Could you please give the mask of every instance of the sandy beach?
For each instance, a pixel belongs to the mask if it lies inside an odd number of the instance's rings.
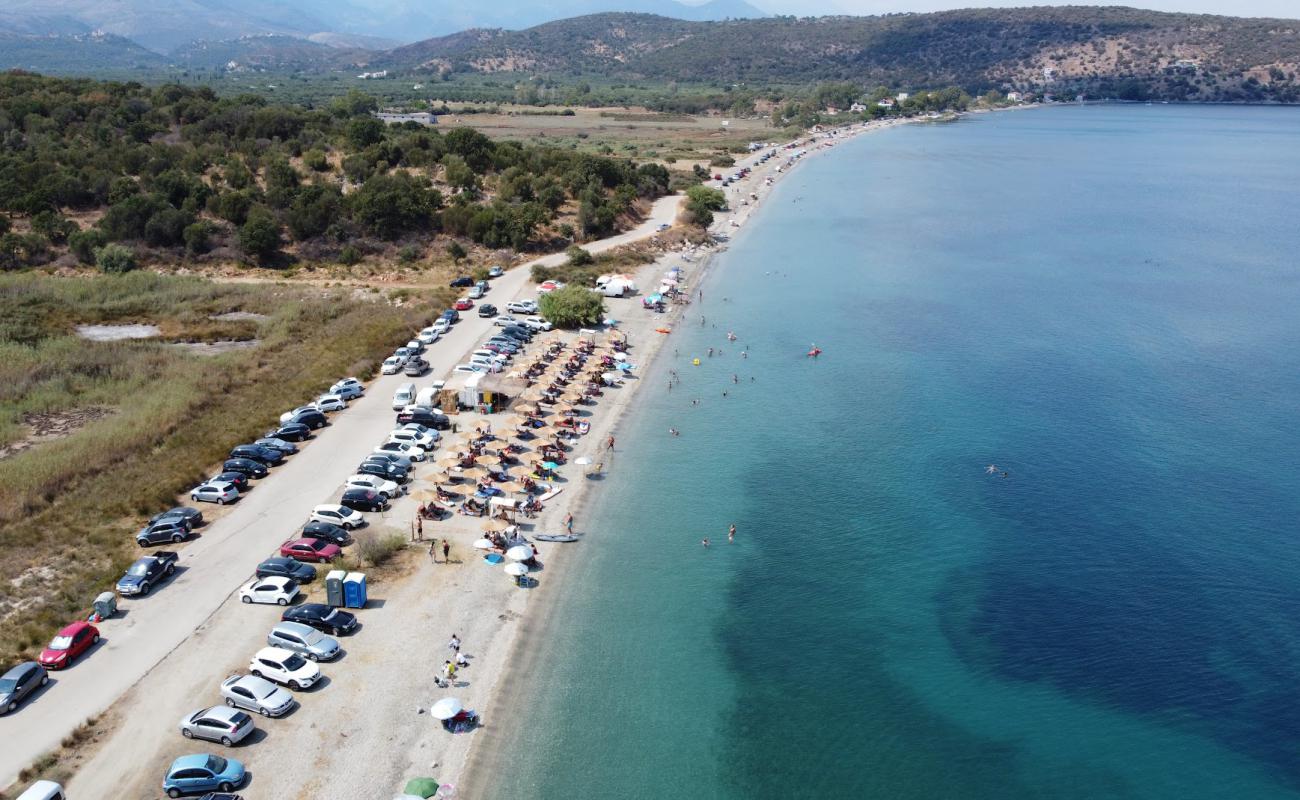
[[[554,599],[570,565],[583,554],[583,543],[538,543],[542,566],[531,589],[518,589],[499,567],[486,566],[471,543],[482,536],[481,518],[458,515],[424,525],[424,535],[440,540],[435,564],[425,543],[413,544],[393,571],[373,584],[370,605],[359,614],[362,630],[342,640],[346,656],[321,668],[327,679],[317,688],[297,693],[301,706],[282,719],[259,721],[254,745],[234,748],[230,755],[246,760],[253,782],[241,792],[245,797],[392,797],[410,777],[428,776],[457,786],[461,797],[481,797],[493,772],[502,768],[504,734],[526,717],[527,697],[533,687],[529,659],[546,646],[546,631],[561,615]],[[135,685],[95,724],[94,745],[78,762],[68,789],[77,796],[97,796],[104,785],[151,793],[171,759],[196,747],[176,733],[172,723],[204,703],[219,702],[216,686],[223,677],[244,670],[262,635],[280,616],[276,607],[245,606],[214,613]],[[596,538],[601,532],[583,529],[584,512],[600,490],[600,481],[587,481],[573,461],[586,455],[611,470],[635,469],[635,454],[616,449],[612,457],[603,451],[643,388],[639,379],[674,337],[655,331],[675,324],[690,307],[672,304],[664,315],[643,310],[642,300],[671,266],[683,268],[683,286],[693,296],[707,279],[711,259],[765,201],[772,185],[795,164],[852,137],[904,123],[894,120],[823,133],[784,149],[726,190],[730,209],[715,216],[713,245],[668,252],[637,271],[638,296],[607,300],[608,313],[631,344],[629,359],[637,367],[623,386],[606,390],[596,405],[581,407],[591,430],[574,444],[555,484],[561,490],[535,519],[523,521],[523,535],[560,531],[565,514],[574,514],[576,532]],[[450,735],[428,715],[431,704],[452,695],[481,715],[482,727],[470,734]],[[433,676],[451,654],[445,642],[456,633],[470,662],[450,689],[439,689]],[[417,501],[407,494],[376,519],[374,527],[407,530],[415,518]],[[455,418],[460,431],[471,430],[479,419],[497,424],[498,418],[462,413]],[[531,297],[534,291],[512,272],[505,291]],[[433,466],[419,466],[412,490],[428,486]],[[633,242],[645,233],[605,240],[595,251]],[[391,426],[391,411],[376,407],[372,427]],[[728,175],[756,162],[768,148],[738,162]],[[441,542],[451,543],[450,565],[441,556]],[[318,583],[310,599],[321,599]]]

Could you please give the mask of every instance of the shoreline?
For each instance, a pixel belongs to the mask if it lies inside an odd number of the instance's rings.
[[[455,771],[457,788],[468,796],[485,796],[493,776],[502,772],[511,730],[494,724],[495,720],[527,721],[530,682],[520,677],[530,675],[543,654],[548,631],[559,619],[560,596],[574,587],[565,581],[576,555],[559,555],[567,545],[552,545],[543,550],[546,580],[558,586],[528,602],[520,624],[492,648],[505,648],[500,658],[486,659],[501,666],[487,689],[481,710],[485,726],[468,739]],[[728,249],[732,235],[744,230],[754,212],[763,207],[776,185],[804,161],[858,137],[903,125],[935,121],[926,119],[904,119],[868,123],[822,132],[777,147],[778,156],[761,165],[753,165],[767,148],[739,161],[729,171],[751,166],[751,176],[726,189],[729,211],[717,213],[709,231],[715,243],[683,268],[690,293],[695,296],[714,272],[714,260]],[[673,305],[665,315],[648,315],[639,308],[640,298],[658,283],[658,276],[684,259],[682,252],[666,252],[636,272],[639,294],[609,310],[613,317],[626,308],[640,317],[618,323],[633,345],[631,354],[637,366],[636,379],[618,393],[613,403],[597,407],[590,432],[571,456],[592,455],[599,443],[618,433],[645,380],[661,362],[659,356],[671,335],[655,335],[654,327],[676,327],[689,305]],[[545,529],[552,518],[571,512],[577,518],[601,501],[593,486],[580,484],[537,518],[536,530]],[[753,192],[758,198],[739,204]],[[786,148],[792,144],[796,149],[786,156]]]

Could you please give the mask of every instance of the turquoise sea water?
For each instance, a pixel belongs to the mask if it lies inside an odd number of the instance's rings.
[[[620,432],[617,464],[578,528],[593,531],[578,551],[529,682],[536,702],[508,722],[513,738],[489,796],[559,798],[1300,798],[1300,109],[1106,105],[993,115],[948,125],[912,126],[862,138],[798,167],[714,268],[704,298],[647,377],[636,417]],[[684,384],[667,392],[667,369],[679,371]],[[816,362],[802,356],[812,341],[826,351]]]

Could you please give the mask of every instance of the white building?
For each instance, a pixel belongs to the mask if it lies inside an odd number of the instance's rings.
[[[1020,92],[1016,91],[1012,91],[1007,93],[1006,97],[1009,102],[1017,103],[1022,102],[1023,96]]]
[[[902,103],[907,101],[911,94],[903,92],[896,95],[897,102]]]
[[[427,112],[401,113],[397,112],[377,112],[376,117],[387,124],[400,124],[408,122],[415,122],[419,124],[431,126],[437,124],[437,120],[434,114]]]

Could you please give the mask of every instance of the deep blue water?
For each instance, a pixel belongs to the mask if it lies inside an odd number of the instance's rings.
[[[798,167],[716,264],[699,304],[646,380],[637,415],[619,435],[621,455],[579,527],[591,530],[566,581],[543,654],[527,679],[539,694],[515,719],[508,770],[497,776],[493,796],[601,798],[1153,798],[1300,797],[1300,265],[1300,109],[1105,105],[992,115],[953,124],[908,127],[862,138]],[[667,369],[679,370],[684,384],[667,392]],[[802,355],[812,341],[826,350],[816,362]],[[734,520],[741,535],[728,546],[725,526]]]

